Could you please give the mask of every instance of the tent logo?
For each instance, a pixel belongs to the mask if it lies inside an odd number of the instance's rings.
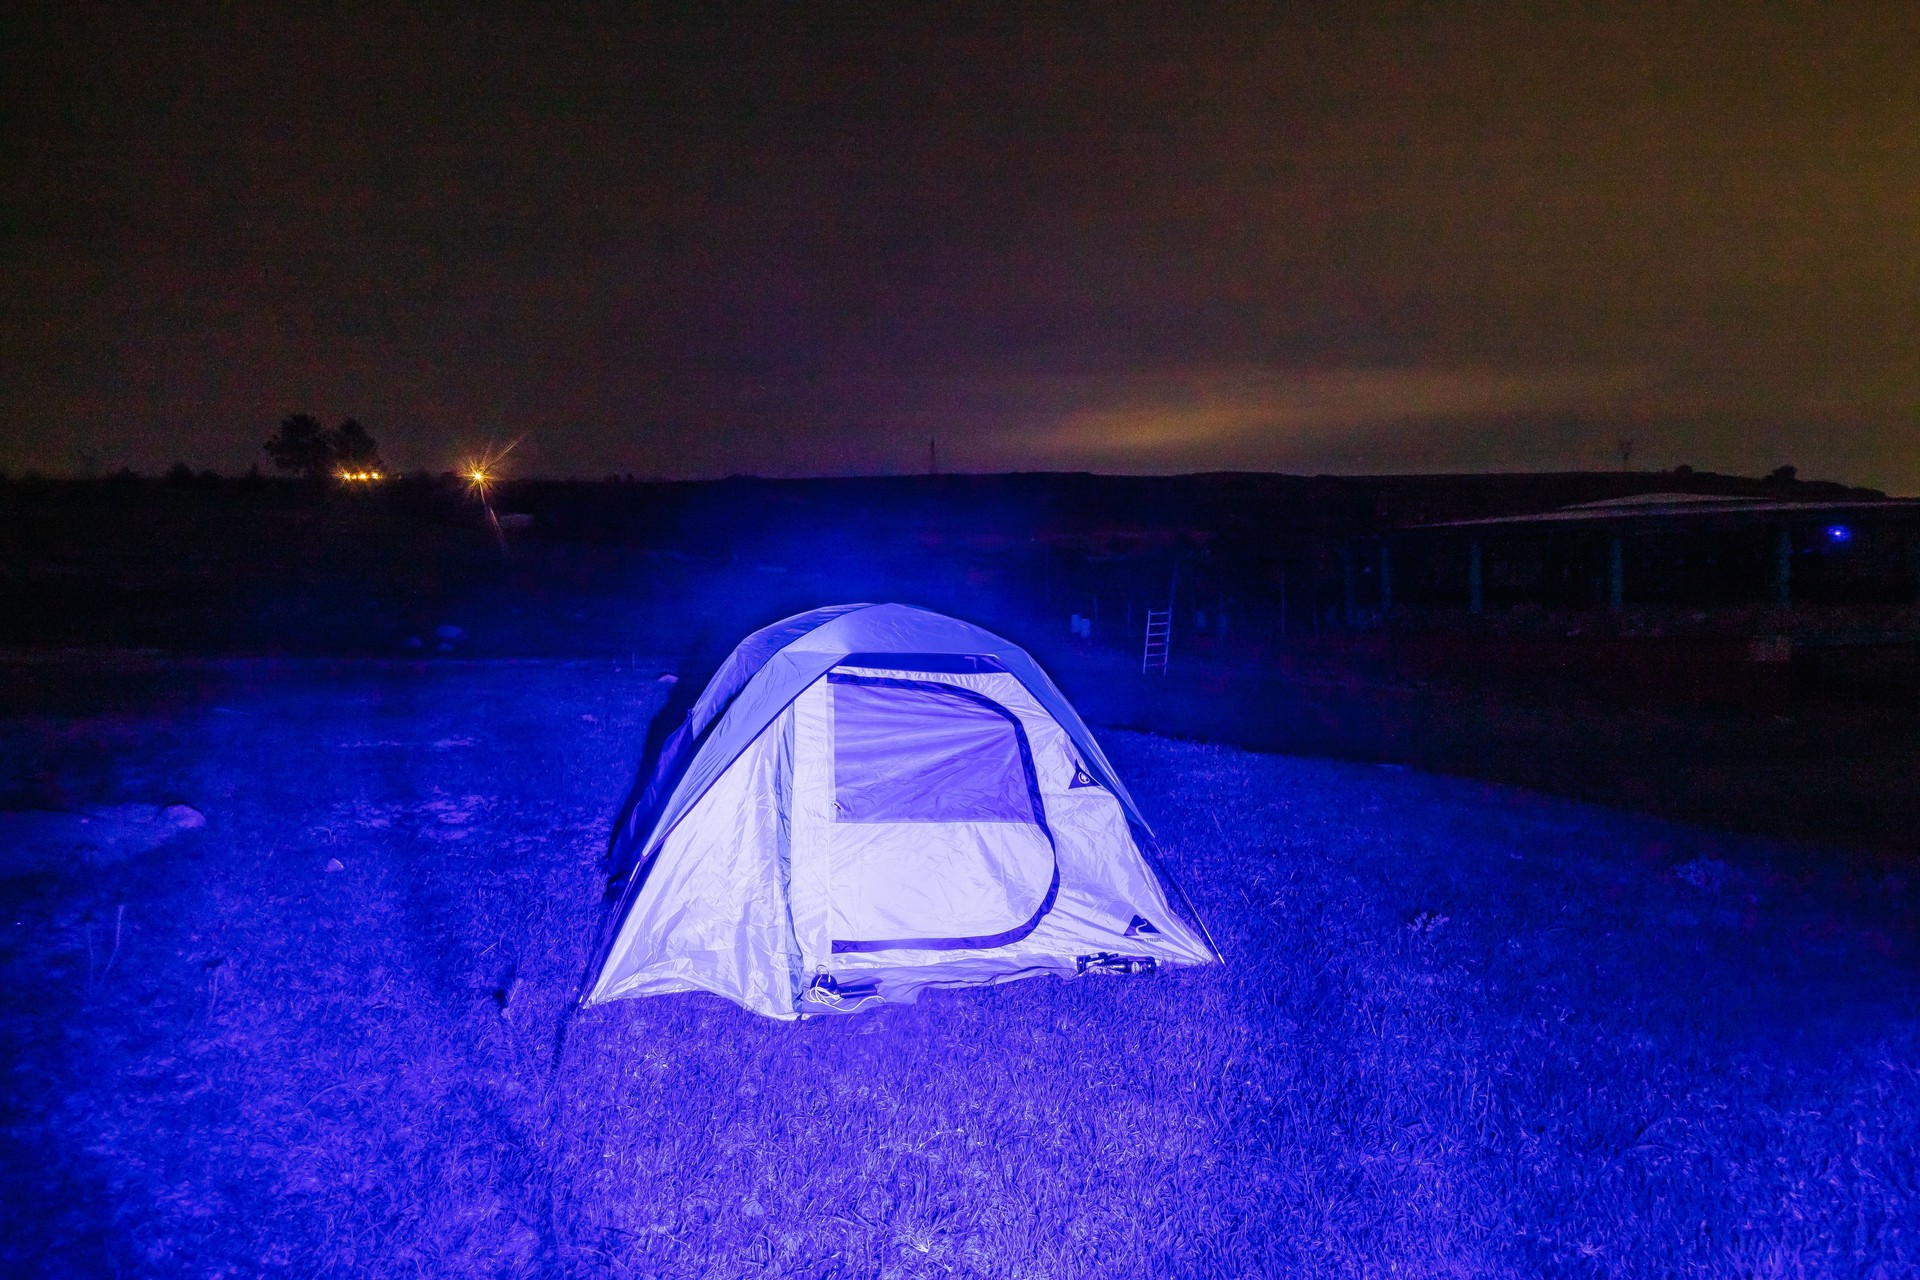
[[[1095,787],[1099,785],[1091,775],[1083,768],[1076,766],[1075,771],[1069,789],[1074,789],[1086,787]]]
[[[1123,935],[1129,937],[1135,937],[1145,934],[1156,934],[1160,932],[1153,924],[1140,915],[1134,914]]]

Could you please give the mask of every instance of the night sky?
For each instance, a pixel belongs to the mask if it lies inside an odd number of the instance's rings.
[[[681,477],[922,471],[935,434],[945,468],[1157,472],[1233,468],[1355,472],[1612,467],[1627,436],[1636,466],[1800,471],[1912,493],[1920,479],[1920,5],[1702,6],[1289,6],[961,10],[938,6],[499,8],[204,6],[8,8],[4,30],[4,171],[0,178],[0,468],[62,473],[187,463],[238,472],[286,412],[362,418],[397,466],[442,468],[467,450],[524,436],[515,462],[529,474]]]

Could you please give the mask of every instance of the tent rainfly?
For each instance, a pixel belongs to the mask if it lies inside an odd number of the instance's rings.
[[[1147,859],[1152,834],[1097,743],[1064,697],[1024,650],[973,625],[909,606],[885,604],[827,607],[779,622],[744,639],[708,684],[617,826],[611,846],[615,868],[632,868],[583,1002],[674,992],[711,991],[758,1013],[785,1019],[913,1001],[924,988],[987,984],[1050,973],[1137,972],[1218,959],[1201,923],[1176,917]]]

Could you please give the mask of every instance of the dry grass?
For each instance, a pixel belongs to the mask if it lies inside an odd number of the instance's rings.
[[[138,732],[121,768],[151,800],[187,799],[210,824],[102,880],[81,873],[8,880],[2,1044],[11,1069],[0,1259],[18,1273],[234,1275],[992,1276],[1901,1275],[1920,1269],[1920,1106],[1909,890],[1902,883],[1804,871],[1789,851],[1439,777],[1108,734],[1109,746],[1234,962],[1226,969],[948,993],[862,1017],[777,1025],[703,996],[630,1001],[563,1021],[600,911],[595,863],[660,686],[604,663],[235,668],[222,703]],[[110,973],[88,982],[86,937],[99,947],[125,904],[123,943]]]

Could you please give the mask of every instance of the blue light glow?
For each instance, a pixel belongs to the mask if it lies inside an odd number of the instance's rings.
[[[1834,524],[1827,527],[1825,532],[1829,541],[1835,544],[1844,544],[1850,542],[1852,536],[1852,532],[1849,526],[1842,524]]]

